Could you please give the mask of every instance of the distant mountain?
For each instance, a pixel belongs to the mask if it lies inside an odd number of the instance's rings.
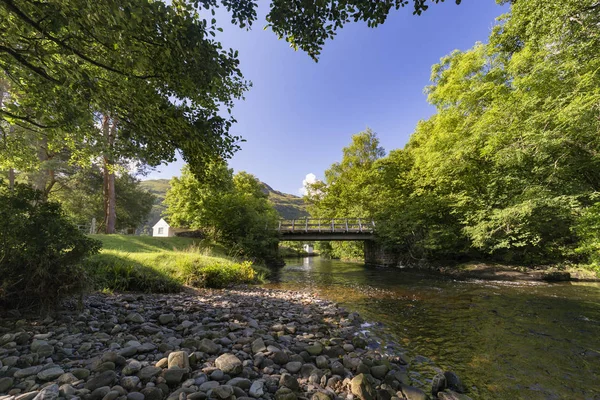
[[[281,217],[285,219],[297,219],[309,216],[306,204],[302,198],[297,196],[280,192],[275,190],[265,183],[262,183],[263,187],[263,191],[269,195],[269,200],[270,200]]]
[[[264,193],[268,194],[270,200],[281,217],[285,219],[297,219],[309,216],[306,205],[301,197],[280,192],[275,190],[267,184],[262,183]],[[151,211],[147,221],[144,225],[151,228],[160,219],[162,214],[166,208],[164,201],[169,185],[169,179],[155,179],[153,180],[145,180],[140,183],[141,187],[149,191],[155,195],[157,199]]]

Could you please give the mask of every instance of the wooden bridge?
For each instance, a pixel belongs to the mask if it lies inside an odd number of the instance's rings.
[[[374,239],[375,222],[371,220],[358,218],[334,219],[318,219],[304,218],[306,219],[283,220],[279,221],[278,232],[281,240],[290,241],[368,241]]]

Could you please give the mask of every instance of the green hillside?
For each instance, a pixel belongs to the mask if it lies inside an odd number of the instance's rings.
[[[306,209],[306,205],[301,197],[276,191],[268,185],[263,183],[265,193],[268,193],[270,200],[281,217],[285,219],[294,219],[303,218],[309,215]],[[152,209],[147,222],[143,225],[147,227],[151,227],[160,219],[162,214],[166,208],[163,202],[167,191],[169,187],[169,179],[154,179],[152,180],[146,180],[141,182],[141,186],[152,193],[156,196],[156,201]]]

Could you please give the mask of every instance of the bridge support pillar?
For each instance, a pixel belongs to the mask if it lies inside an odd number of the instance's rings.
[[[373,240],[368,240],[364,242],[364,250],[365,264],[371,266],[385,266],[383,267],[395,266],[398,262],[398,257],[394,254]]]

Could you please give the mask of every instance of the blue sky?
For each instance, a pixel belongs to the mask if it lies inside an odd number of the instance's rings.
[[[433,5],[422,16],[413,16],[409,7],[392,13],[384,25],[371,29],[362,23],[350,24],[342,29],[334,40],[327,42],[317,64],[302,51],[294,52],[284,40],[280,40],[270,31],[263,30],[266,8],[259,10],[259,20],[250,32],[233,26],[223,25],[224,31],[219,38],[225,46],[238,49],[242,72],[254,84],[243,100],[237,103],[232,113],[238,121],[231,134],[243,136],[246,142],[229,163],[236,171],[245,170],[276,189],[287,193],[298,194],[306,175],[313,172],[319,179],[330,164],[341,159],[341,151],[350,141],[352,135],[368,127],[376,131],[386,151],[404,146],[418,121],[431,115],[435,111],[427,102],[423,90],[429,83],[431,66],[455,49],[467,50],[478,41],[486,41],[497,17],[508,11],[508,7],[497,5],[494,0],[463,0],[459,7],[451,0]],[[159,168],[146,179],[167,178],[179,175],[182,163],[176,162]]]

